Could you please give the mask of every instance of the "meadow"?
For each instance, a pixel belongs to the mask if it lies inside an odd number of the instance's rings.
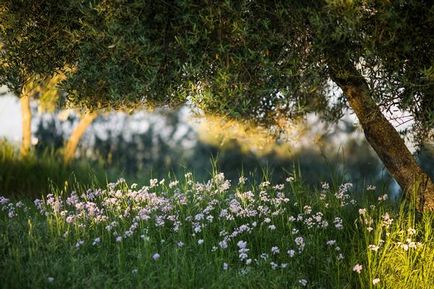
[[[208,289],[221,288],[434,289],[434,145],[434,36],[434,1],[138,1],[31,1],[1,0],[0,5],[0,97],[8,95],[20,103],[20,112],[0,103],[5,124],[20,116],[21,126],[4,126],[12,140],[21,137],[20,149],[0,139],[0,289],[29,288],[115,288]]]
[[[165,179],[148,179],[145,186],[129,183],[122,179],[104,186],[85,188],[78,185],[52,191],[33,201],[28,198],[0,197],[0,288],[407,288],[434,288],[434,214],[416,212],[411,203],[393,201],[387,193],[369,185],[363,190],[355,189],[351,183],[324,182],[314,187],[306,186],[298,175],[290,174],[283,183],[271,183],[265,175],[260,183],[241,175],[239,179],[230,181],[221,173],[215,171],[207,182],[196,181],[192,173],[177,177],[169,176]]]

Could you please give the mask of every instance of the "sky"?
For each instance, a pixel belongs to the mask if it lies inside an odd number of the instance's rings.
[[[0,138],[6,138],[12,142],[19,142],[21,137],[21,115],[19,99],[11,94],[0,96]],[[0,93],[5,90],[0,89]]]

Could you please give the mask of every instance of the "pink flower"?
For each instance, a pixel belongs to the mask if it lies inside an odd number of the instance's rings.
[[[357,264],[353,267],[353,271],[358,273],[359,274],[360,274],[363,268],[363,266],[359,264]]]

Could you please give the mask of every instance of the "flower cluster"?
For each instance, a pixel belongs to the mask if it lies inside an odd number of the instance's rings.
[[[148,243],[156,242],[182,250],[191,251],[191,247],[225,256],[221,266],[225,271],[241,267],[240,274],[247,274],[252,266],[270,266],[272,270],[281,270],[291,268],[291,262],[298,262],[309,254],[309,246],[319,246],[310,241],[323,231],[325,237],[330,230],[335,237],[345,228],[344,220],[332,205],[339,207],[355,204],[348,194],[352,186],[349,182],[340,186],[338,192],[331,192],[329,184],[323,183],[319,199],[324,202],[321,206],[296,197],[290,190],[291,185],[279,184],[272,185],[268,180],[249,190],[246,185],[248,178],[240,177],[237,188],[232,188],[231,182],[220,172],[207,182],[194,182],[191,174],[185,174],[185,182],[151,179],[148,185],[140,188],[137,184],[129,185],[122,179],[108,185],[106,189],[90,189],[82,193],[72,192],[66,196],[48,194],[44,198],[35,200],[33,209],[38,212],[40,217],[63,222],[64,226],[59,226],[65,239],[70,237],[72,249],[79,253],[83,247],[100,248],[107,242],[114,246],[119,246],[131,240],[141,240]],[[0,197],[0,207],[12,218],[16,216],[18,208],[24,210],[24,205],[18,202],[14,204],[4,197]],[[345,259],[336,240],[324,239],[321,243],[325,250],[332,248],[329,252],[338,261]],[[148,256],[149,260],[157,261],[164,258],[164,253],[153,247]],[[79,233],[96,227],[92,235],[86,237]],[[299,278],[298,285],[307,286],[308,280]],[[287,181],[292,185],[295,179],[291,177]],[[361,215],[368,215],[362,208]],[[132,272],[137,272],[137,268],[131,268]],[[158,236],[166,236],[158,241]],[[392,220],[385,217],[384,222]],[[408,243],[409,248],[414,243]]]

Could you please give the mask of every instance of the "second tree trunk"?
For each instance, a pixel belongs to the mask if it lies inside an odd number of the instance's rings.
[[[31,120],[32,116],[31,112],[30,101],[32,91],[26,84],[22,90],[22,94],[20,100],[21,109],[22,125],[22,140],[20,148],[20,153],[21,157],[25,158],[29,155],[31,148],[31,140],[32,136],[31,131]]]
[[[82,115],[82,116],[79,123],[73,131],[65,146],[64,155],[64,161],[65,163],[69,163],[73,158],[75,154],[77,147],[82,136],[85,132],[87,128],[93,121],[96,118],[97,114],[96,112],[89,112]]]

